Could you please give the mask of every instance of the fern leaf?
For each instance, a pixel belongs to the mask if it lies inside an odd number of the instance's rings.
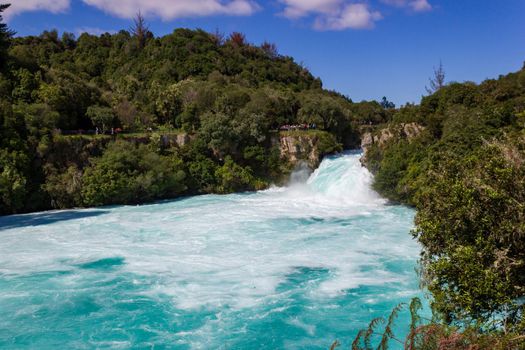
[[[367,330],[363,329],[359,331],[352,344],[352,350],[364,350],[360,345],[362,339],[366,333],[366,331]]]
[[[374,331],[376,327],[380,324],[381,324],[385,323],[385,319],[380,317],[372,320],[369,325],[367,330],[366,331],[364,338],[365,349],[367,350],[371,350],[373,349],[371,343],[371,336],[375,333]]]

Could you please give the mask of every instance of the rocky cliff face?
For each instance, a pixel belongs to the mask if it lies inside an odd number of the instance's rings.
[[[386,128],[381,129],[374,132],[368,131],[363,133],[361,139],[361,147],[363,150],[363,156],[361,159],[361,164],[366,164],[367,158],[367,153],[372,146],[376,145],[381,148],[385,146],[388,142],[394,138],[403,139],[407,139],[409,142],[421,134],[425,129],[422,125],[415,123],[402,123],[400,124],[392,125]]]
[[[284,136],[280,138],[280,153],[282,158],[286,158],[294,165],[301,161],[306,161],[311,168],[316,168],[319,164],[321,160],[321,157],[314,138],[303,136],[295,137],[297,136]]]
[[[178,134],[159,135],[162,145],[167,148],[174,147],[182,147],[186,145],[190,142],[192,138],[189,134],[185,133],[180,133]]]
[[[302,162],[306,162],[311,169],[317,168],[325,155],[334,153],[342,150],[342,146],[337,141],[334,136],[326,132],[320,131],[309,132],[302,131],[288,132],[281,133],[272,138],[272,146],[279,146],[281,158],[287,160],[293,167]]]

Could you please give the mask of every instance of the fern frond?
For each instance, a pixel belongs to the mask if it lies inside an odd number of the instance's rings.
[[[421,318],[418,313],[422,308],[422,304],[420,298],[416,297],[412,299],[412,300],[409,307],[411,318],[410,330],[415,330],[420,322]]]
[[[331,345],[330,350],[335,350],[338,346],[339,348],[340,344],[338,340],[335,340],[337,341],[333,341],[335,342]]]
[[[367,330],[363,329],[359,331],[352,344],[352,350],[364,350],[360,345],[362,339],[366,333]]]
[[[367,350],[371,350],[373,349],[371,343],[371,336],[376,333],[374,331],[376,327],[380,324],[384,324],[385,323],[385,319],[381,317],[372,320],[369,325],[367,330],[366,331],[364,338],[365,349]]]
[[[397,319],[399,312],[401,312],[406,305],[405,303],[400,303],[393,309],[388,319],[388,321],[384,331],[382,337],[380,344],[377,349],[380,350],[387,350],[388,348],[388,340],[393,339],[397,341],[402,343],[402,342],[394,337],[393,331],[393,327],[396,319]]]
[[[417,334],[417,330],[418,326],[421,321],[421,318],[418,313],[422,308],[421,300],[417,297],[412,299],[409,307],[411,319],[410,327],[410,331],[408,336],[405,342],[405,348],[409,350],[413,350],[415,347],[415,339]]]

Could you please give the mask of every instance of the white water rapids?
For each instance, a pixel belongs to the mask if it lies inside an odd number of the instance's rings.
[[[419,249],[408,233],[412,226],[413,211],[404,207],[389,205],[370,188],[372,175],[358,163],[360,154],[350,153],[326,159],[306,182],[249,194],[207,195],[147,205],[50,212],[0,218],[0,348],[156,348],[197,349],[326,349],[335,338],[347,342],[374,317],[385,315],[392,306],[419,294],[414,268]]]

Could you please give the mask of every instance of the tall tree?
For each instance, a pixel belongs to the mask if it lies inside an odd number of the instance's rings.
[[[267,41],[266,41],[261,45],[261,49],[271,58],[275,58],[278,56],[278,52],[277,47],[274,43],[271,43]]]
[[[213,40],[215,45],[220,46],[222,46],[223,45],[225,41],[225,37],[223,33],[217,28],[216,28],[215,32],[211,34],[212,40]]]
[[[439,66],[437,69],[434,66],[434,76],[431,78],[429,78],[430,86],[425,88],[428,94],[430,95],[438,91],[445,86],[445,72],[441,60]]]
[[[386,96],[384,96],[381,101],[380,104],[384,109],[393,109],[395,108],[395,104],[387,99]]]
[[[9,29],[7,25],[3,22],[3,18],[2,14],[6,9],[10,7],[10,4],[0,4],[0,70],[4,67],[7,61],[7,50],[9,46],[11,37],[16,33]]]
[[[239,47],[244,46],[247,44],[245,35],[242,33],[238,32],[234,32],[230,34],[229,41],[233,43],[234,45],[239,46]]]
[[[138,39],[139,48],[144,48],[147,40],[152,35],[146,22],[144,17],[140,11],[139,11],[134,19],[134,23],[130,30],[131,34]]]

